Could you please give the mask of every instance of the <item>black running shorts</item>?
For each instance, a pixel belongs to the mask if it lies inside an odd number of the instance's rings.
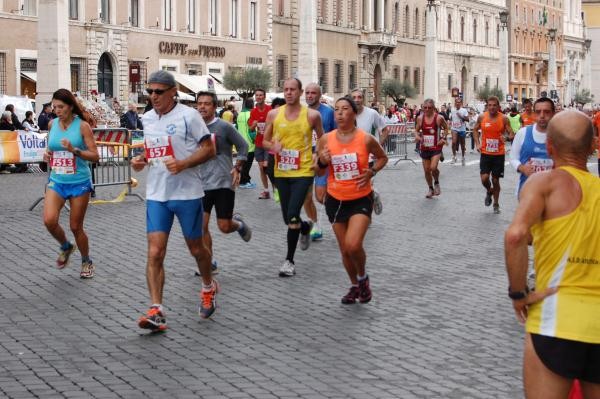
[[[373,210],[373,194],[372,191],[369,195],[354,200],[346,201],[342,201],[338,200],[327,193],[325,201],[325,209],[330,223],[347,223],[351,216],[359,214],[362,214],[370,218]]]
[[[214,205],[216,211],[217,219],[232,219],[235,200],[235,193],[232,189],[223,188],[221,189],[209,190],[205,191],[205,194],[202,200],[204,212],[210,214]]]
[[[532,341],[535,351],[539,358],[546,367],[553,372],[565,378],[572,379],[577,379],[596,384],[600,384],[600,344],[593,344],[540,335],[536,334],[531,334]]]
[[[499,178],[504,178],[505,155],[495,155],[481,154],[480,161],[480,174],[490,174],[494,177]]]

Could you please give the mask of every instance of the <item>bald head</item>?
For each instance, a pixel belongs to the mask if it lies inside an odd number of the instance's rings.
[[[587,157],[592,150],[594,135],[593,126],[590,120],[584,113],[574,110],[567,110],[556,114],[551,120],[548,125],[548,139],[552,141],[554,149],[558,155],[574,155],[588,158]]]
[[[304,92],[305,96],[305,100],[309,107],[314,108],[318,108],[320,104],[321,92],[320,86],[316,83],[309,83],[306,87]]]

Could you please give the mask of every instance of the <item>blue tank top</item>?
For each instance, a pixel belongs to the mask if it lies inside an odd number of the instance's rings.
[[[55,182],[60,183],[73,184],[85,182],[91,179],[91,174],[89,162],[68,152],[65,147],[61,145],[60,141],[65,138],[71,142],[72,146],[83,150],[87,149],[80,130],[81,120],[77,115],[66,130],[61,129],[58,118],[53,122],[49,135],[48,147],[51,152],[53,157],[62,157],[65,159],[53,167],[50,175],[50,179]],[[70,173],[69,160],[71,156],[75,158],[75,168],[74,173]]]
[[[538,143],[534,140],[533,133],[534,124],[526,127],[526,128],[524,141],[520,153],[520,159],[521,164],[526,164],[530,162],[534,165],[536,172],[552,168],[552,161],[547,153],[545,141],[544,143]],[[518,191],[520,191],[527,178],[527,176],[521,173],[520,176]]]

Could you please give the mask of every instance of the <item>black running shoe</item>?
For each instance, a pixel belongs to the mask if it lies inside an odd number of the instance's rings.
[[[346,295],[342,297],[341,302],[344,304],[353,304],[355,303],[359,296],[359,287],[357,286],[351,286],[351,287]]]

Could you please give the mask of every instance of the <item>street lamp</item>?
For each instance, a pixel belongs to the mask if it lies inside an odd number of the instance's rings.
[[[591,44],[592,40],[590,39],[585,39],[584,42],[584,48],[586,52],[590,50],[591,46]]]
[[[508,17],[509,15],[507,11],[503,10],[504,11],[500,11],[499,15],[502,29],[507,27],[508,20]]]
[[[555,28],[550,28],[549,30],[548,28],[548,34],[551,42],[555,41],[557,32],[557,29]]]

